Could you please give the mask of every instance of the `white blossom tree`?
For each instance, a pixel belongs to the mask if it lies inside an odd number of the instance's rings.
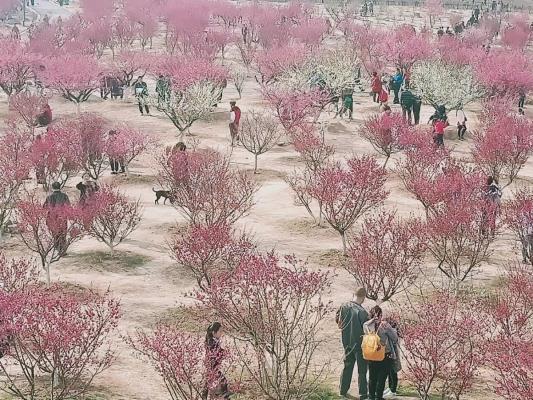
[[[411,80],[413,91],[420,96],[424,102],[434,107],[445,106],[447,110],[460,110],[466,105],[484,96],[484,89],[476,80],[472,68],[467,65],[457,65],[434,60],[417,63],[412,71]]]
[[[246,150],[254,155],[254,173],[257,173],[257,166],[258,156],[272,149],[277,142],[281,135],[279,124],[275,119],[259,112],[252,111],[246,114],[242,121],[240,131],[239,138],[241,143]]]
[[[157,107],[158,110],[165,114],[179,131],[180,137],[197,121],[208,117],[221,97],[221,86],[209,81],[199,81],[189,86],[182,91],[177,90],[173,90],[168,101],[160,102],[157,96],[150,99],[151,104]]]

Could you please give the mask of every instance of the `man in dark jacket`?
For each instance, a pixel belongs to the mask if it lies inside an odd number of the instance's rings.
[[[412,122],[412,116],[413,106],[415,102],[415,97],[409,88],[409,85],[406,85],[405,88],[401,94],[400,103],[401,103],[403,118],[408,120],[408,122],[411,126]]]
[[[144,82],[142,76],[139,76],[134,85],[135,96],[136,96],[138,101],[138,105],[141,115],[144,115],[143,110],[143,106],[147,115],[151,115],[150,114],[148,103],[148,88],[146,82]]]
[[[68,221],[64,207],[70,205],[70,201],[68,195],[62,192],[60,183],[54,182],[52,186],[53,191],[47,198],[44,205],[48,210],[46,222],[49,230],[53,237],[54,241],[54,246],[61,256],[65,255],[67,247],[67,237]]]
[[[368,313],[361,305],[364,301],[366,297],[366,289],[360,288],[355,293],[356,297],[355,301],[350,301],[342,305],[337,312],[336,317],[336,321],[339,327],[342,331],[342,342],[345,354],[344,359],[344,366],[341,378],[340,387],[340,395],[344,397],[348,397],[348,390],[350,389],[354,366],[357,362],[358,372],[358,380],[359,398],[363,400],[368,399],[367,374],[367,370],[368,366],[366,360],[364,360],[361,347],[363,334],[363,325],[368,319]]]

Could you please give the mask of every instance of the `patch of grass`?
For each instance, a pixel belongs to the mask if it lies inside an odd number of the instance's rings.
[[[333,249],[329,250],[315,253],[310,256],[308,261],[313,264],[317,264],[321,267],[342,268],[348,265],[349,261],[349,258],[345,256],[341,250]]]
[[[310,397],[309,395],[309,400],[338,400],[342,399],[332,388],[325,386],[319,386],[315,392]]]
[[[399,396],[410,397],[418,399],[420,397],[414,387],[407,385],[403,385],[399,387],[397,394]],[[436,394],[431,394],[430,396],[430,400],[441,400],[441,396],[440,396]]]
[[[186,332],[204,335],[210,319],[208,315],[203,315],[201,311],[197,308],[182,306],[167,309],[159,319],[158,322],[175,326]]]
[[[93,251],[77,254],[74,257],[76,262],[85,268],[91,268],[99,271],[112,272],[131,272],[151,261],[150,257],[129,251],[116,251],[112,257],[109,252],[99,251]]]

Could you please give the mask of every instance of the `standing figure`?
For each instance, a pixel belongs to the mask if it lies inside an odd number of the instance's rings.
[[[355,293],[356,299],[343,304],[336,313],[336,321],[339,328],[342,332],[342,343],[344,350],[344,366],[341,377],[340,386],[340,396],[347,397],[351,384],[354,367],[357,362],[358,369],[358,387],[360,399],[368,399],[367,376],[367,362],[363,357],[361,345],[362,344],[363,326],[368,319],[368,312],[361,306],[366,297],[366,289],[360,288]]]
[[[375,102],[379,102],[379,95],[382,89],[382,84],[381,80],[376,71],[375,70],[372,74],[371,86],[371,90],[373,97],[373,101]]]
[[[241,112],[240,108],[236,105],[236,101],[230,101],[230,120],[229,127],[231,138],[231,146],[234,146],[237,141],[238,143],[239,137],[239,125],[241,116]]]
[[[47,226],[53,237],[54,243],[54,247],[61,256],[65,255],[67,246],[67,236],[68,220],[65,214],[65,208],[63,207],[70,205],[70,201],[68,195],[67,195],[61,191],[61,184],[55,181],[52,185],[53,192],[47,197],[44,206],[48,210],[46,220]]]
[[[342,98],[342,106],[341,110],[339,114],[341,118],[342,118],[345,112],[348,112],[348,116],[349,120],[352,120],[353,110],[353,90],[351,89],[347,89],[343,91]]]
[[[392,78],[393,92],[394,90],[394,97],[393,104],[399,104],[399,94],[402,84],[404,80],[404,76],[399,68],[397,68],[395,74]]]
[[[150,115],[149,107],[147,102],[148,98],[148,88],[146,82],[144,82],[142,76],[139,76],[136,81],[134,85],[135,96],[137,97],[139,110],[142,116],[143,114],[144,116],[143,107],[147,115]]]
[[[218,322],[214,322],[208,327],[205,342],[206,352],[205,363],[207,375],[206,378],[206,387],[202,394],[202,399],[207,400],[211,391],[217,396],[219,396],[226,400],[230,398],[232,394],[229,390],[227,380],[221,370],[221,365],[225,357],[225,352],[221,345],[221,340],[223,333],[222,325]]]

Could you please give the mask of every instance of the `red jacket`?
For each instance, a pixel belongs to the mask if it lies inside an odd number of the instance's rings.
[[[372,92],[375,93],[380,93],[382,89],[382,85],[381,80],[378,76],[376,76],[372,78],[371,87]]]
[[[379,97],[379,102],[384,103],[386,103],[388,100],[388,95],[386,91],[382,89],[380,92]]]
[[[442,120],[438,120],[434,125],[434,129],[436,134],[439,135],[443,135],[444,133],[445,128],[449,125],[448,124],[447,122]]]
[[[241,116],[241,111],[239,107],[235,106],[231,108],[233,109],[232,110],[235,114],[235,118],[234,123],[237,125],[239,125]]]

